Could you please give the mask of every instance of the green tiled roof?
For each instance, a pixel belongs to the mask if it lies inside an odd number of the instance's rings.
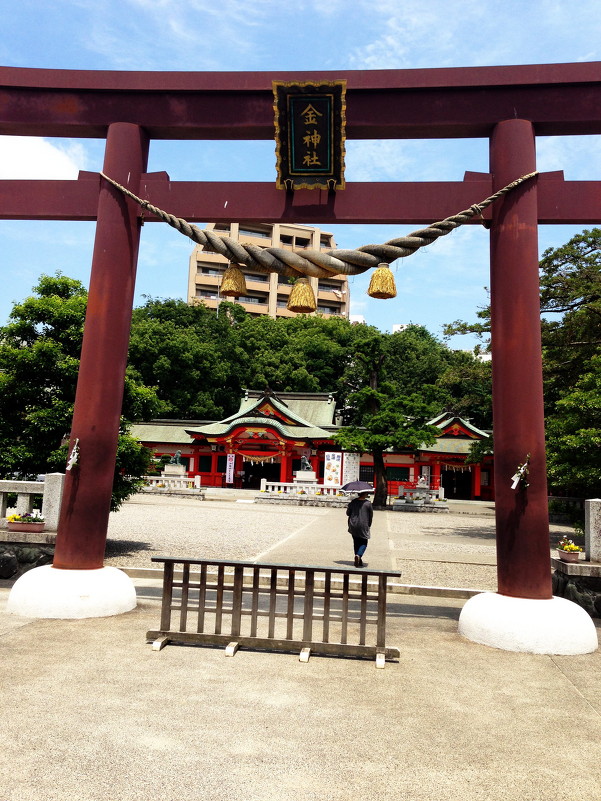
[[[335,403],[332,393],[305,393],[285,392],[268,395],[256,390],[246,390],[238,413],[245,412],[266,400],[270,401],[279,410],[302,421],[318,427],[334,425]]]
[[[430,425],[436,426],[442,429],[447,427],[454,423],[458,424],[479,437],[488,438],[489,434],[484,431],[479,429],[471,423],[460,417],[444,411],[443,413],[429,421],[428,421]]]
[[[478,440],[453,437],[439,437],[433,445],[429,446],[421,446],[419,450],[423,452],[456,454],[459,455],[464,455],[468,453],[471,445]]]
[[[313,439],[330,439],[332,435],[319,427],[308,425],[287,425],[276,418],[261,416],[257,417],[242,415],[233,419],[229,418],[224,421],[187,429],[187,432],[210,437],[217,437],[226,435],[240,425],[247,427],[271,427],[287,439],[296,439],[300,440]]]
[[[157,423],[140,423],[131,426],[131,435],[136,439],[143,442],[169,443],[182,445],[183,444],[187,445],[193,443],[193,438],[188,434],[184,425],[168,425]]]

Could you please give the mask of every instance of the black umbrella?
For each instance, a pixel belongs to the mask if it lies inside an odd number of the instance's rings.
[[[341,487],[342,491],[352,492],[356,492],[360,493],[364,492],[368,492],[372,493],[375,492],[373,486],[363,481],[353,481],[348,483]]]

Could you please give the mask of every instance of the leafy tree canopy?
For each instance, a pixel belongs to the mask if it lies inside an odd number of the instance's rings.
[[[123,485],[123,474],[135,476],[146,472],[145,455],[127,435],[127,423],[156,416],[185,419],[219,419],[237,410],[243,388],[335,393],[346,427],[339,440],[346,448],[373,453],[380,484],[384,479],[383,455],[387,448],[412,448],[431,441],[432,432],[426,421],[442,410],[475,414],[478,426],[488,416],[489,371],[470,354],[452,352],[420,325],[392,335],[367,325],[352,325],[347,319],[305,315],[288,318],[250,317],[239,304],[222,301],[217,313],[201,304],[189,305],[182,300],[148,298],[133,314],[114,499],[116,505],[128,494],[127,480]],[[66,448],[60,446],[70,429],[87,297],[83,284],[59,274],[41,277],[33,295],[14,307],[8,325],[1,329],[0,362],[0,472],[28,475],[64,468]]]
[[[66,459],[65,441],[70,431],[87,299],[87,292],[80,282],[58,273],[53,276],[42,275],[31,296],[14,306],[7,325],[0,329],[0,475],[28,477],[54,470],[64,470]],[[136,442],[134,449],[126,436],[127,422],[146,418],[156,412],[157,402],[154,392],[137,383],[130,374],[126,379],[123,409],[123,430],[119,445],[119,462],[115,485],[121,488],[112,495],[114,508],[128,495],[128,481],[121,473],[131,476],[142,475],[138,470],[150,454]]]
[[[547,431],[548,453],[548,475],[553,486],[569,489],[577,497],[598,497],[601,483],[601,355],[595,355],[590,361],[587,370],[576,383],[572,389],[564,392],[555,405],[555,413],[548,419]]]
[[[598,391],[599,357],[601,342],[601,228],[586,229],[562,246],[545,250],[540,263],[541,311],[542,315],[541,325],[547,430],[548,477],[552,488],[577,495],[598,493],[598,479],[601,472],[601,450],[598,445],[601,434],[601,425],[594,411],[599,405]],[[445,334],[475,333],[485,337],[490,331],[490,306],[477,312],[480,322],[474,324],[458,321],[445,327]]]
[[[343,412],[345,425],[334,439],[343,449],[371,454],[374,462],[375,505],[385,505],[387,498],[384,452],[389,449],[412,449],[433,443],[437,429],[426,423],[444,408],[445,393],[429,381],[435,381],[445,366],[443,347],[424,329],[413,327],[394,335],[386,335],[371,327],[361,325],[354,340],[344,376],[352,389]],[[422,358],[414,358],[416,351]]]

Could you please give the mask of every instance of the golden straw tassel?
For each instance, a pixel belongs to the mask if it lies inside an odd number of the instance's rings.
[[[303,277],[298,279],[294,284],[290,293],[287,305],[288,310],[298,313],[308,313],[316,311],[316,303],[314,294],[308,278]]]
[[[397,296],[394,277],[389,265],[385,263],[380,263],[372,275],[367,294],[372,297],[382,299],[389,299]]]
[[[220,295],[226,297],[233,297],[237,298],[246,294],[247,290],[244,275],[240,269],[235,265],[230,264],[225,271],[222,278],[220,289]]]

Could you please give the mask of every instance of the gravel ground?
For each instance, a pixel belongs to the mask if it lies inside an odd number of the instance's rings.
[[[189,556],[198,552],[201,545],[203,558],[215,558],[229,560],[250,560],[276,544],[310,520],[326,515],[329,510],[317,507],[289,507],[283,512],[280,507],[225,501],[199,501],[195,499],[145,495],[136,497],[128,502],[117,512],[110,515],[105,563],[115,566],[157,567],[149,562],[152,556]]]
[[[140,495],[127,502],[120,511],[110,516],[105,564],[116,566],[156,567],[150,560],[152,556],[189,556],[202,550],[203,559],[253,560],[290,535],[328,515],[331,510],[320,507],[285,507],[220,500],[203,501],[187,498]],[[393,564],[402,572],[402,583],[423,586],[456,587],[496,591],[495,540],[494,517],[468,514],[426,515],[388,512],[380,525],[387,531]],[[563,526],[551,526],[551,545],[570,529]],[[417,549],[425,559],[414,558]]]
[[[497,590],[495,519],[493,515],[457,514],[430,516],[416,521],[414,515],[389,513],[388,525],[392,548],[401,554],[395,561],[402,574],[402,583],[421,586],[466,588],[493,591]],[[573,528],[562,525],[550,525],[550,552],[558,540],[566,533],[573,537]],[[414,551],[418,548],[425,558],[420,560],[401,557],[404,551]]]
[[[402,575],[401,580],[403,584],[425,587],[445,587],[467,589],[475,589],[483,591],[497,591],[497,575],[495,566],[460,563],[423,561],[404,559],[398,559],[397,563]]]

